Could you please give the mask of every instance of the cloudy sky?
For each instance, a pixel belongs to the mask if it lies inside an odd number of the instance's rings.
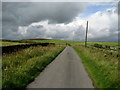
[[[85,37],[86,22],[89,21],[89,25],[88,38],[89,41],[117,41],[118,39],[118,13],[117,4],[118,6],[117,0],[108,0],[108,2],[100,2],[100,0],[98,0],[99,2],[72,2],[2,2],[2,38],[5,39],[21,39],[40,38],[59,39],[68,40],[72,40],[83,41]]]

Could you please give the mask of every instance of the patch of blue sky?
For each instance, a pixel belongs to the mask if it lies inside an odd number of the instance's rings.
[[[86,17],[91,15],[99,11],[103,12],[104,11],[110,8],[113,8],[117,6],[115,5],[109,4],[106,4],[102,5],[88,5],[85,11],[79,15],[79,17],[83,18],[81,17]]]

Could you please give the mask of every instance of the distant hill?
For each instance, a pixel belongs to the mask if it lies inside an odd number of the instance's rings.
[[[40,38],[36,39],[23,39],[26,40],[52,40],[50,39],[45,39]]]

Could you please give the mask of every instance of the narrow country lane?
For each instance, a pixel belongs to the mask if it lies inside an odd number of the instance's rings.
[[[94,88],[94,87],[91,80],[88,75],[83,65],[81,60],[72,47],[66,47],[60,55],[58,55],[54,61],[46,67],[46,68],[34,81],[27,86],[27,88]]]

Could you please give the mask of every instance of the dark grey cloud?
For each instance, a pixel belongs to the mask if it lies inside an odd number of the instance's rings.
[[[45,3],[41,2],[40,3],[38,2],[34,3],[36,2],[3,2],[2,5],[2,12],[3,18],[2,16],[3,28],[3,38],[11,38],[9,34],[13,35],[10,33],[16,33],[17,35],[18,30],[18,26],[25,26],[30,24],[34,22],[38,22],[44,20],[49,20],[49,23],[67,23],[73,20],[78,14],[84,10],[84,8],[82,4],[83,3],[68,3],[70,2],[61,3],[63,2],[59,3],[56,2],[52,3],[47,3],[49,2]]]
[[[83,41],[85,37],[86,21],[87,20],[89,21],[89,25],[88,40],[91,41],[116,41],[118,40],[117,17],[117,8],[111,8],[105,11],[101,11],[94,13],[89,16],[85,18],[76,17],[79,16],[77,15],[83,12],[85,8],[84,3],[62,3],[64,2],[59,3],[53,2],[55,3],[43,3],[23,2],[4,2],[3,5],[3,15],[2,19],[3,23],[3,38],[10,39],[16,39],[35,38],[51,38],[56,39],[75,40],[79,40]],[[32,23],[36,23],[37,24],[32,24]]]
[[[36,23],[34,23],[31,25],[27,26],[27,28],[22,27],[22,28],[18,30],[21,32],[18,32],[22,34],[20,35],[25,37],[22,38],[30,38],[28,37],[32,36],[32,38],[51,38],[56,39],[73,40],[77,40],[83,41],[85,39],[85,35],[86,23],[86,18],[76,18],[71,22],[66,24],[62,23],[57,24],[53,23],[53,24],[48,23],[48,21],[47,20]],[[103,12],[99,12],[92,14],[89,18],[88,16],[87,20],[89,20],[89,25],[88,36],[88,40],[91,41],[118,41],[118,37],[117,20],[117,14],[118,13],[114,12],[115,8],[112,8],[110,13],[108,13],[108,11]],[[25,30],[25,34],[24,32]]]
[[[70,21],[81,12],[84,10],[83,5],[80,3],[67,3],[69,2],[63,3],[42,3],[44,2],[38,3],[33,3],[29,2],[25,3],[21,2],[17,3],[19,2],[4,2],[3,5],[3,21],[7,21],[16,22],[14,21],[18,22],[19,25],[28,25],[34,22],[37,22],[43,20],[48,19],[54,22],[59,23],[69,22]]]

